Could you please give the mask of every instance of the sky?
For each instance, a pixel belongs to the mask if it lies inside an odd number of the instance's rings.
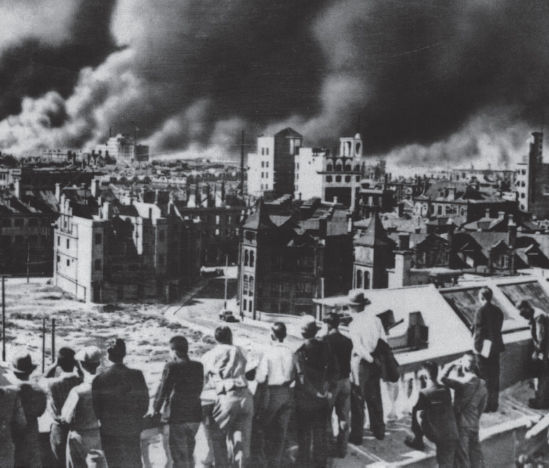
[[[409,0],[0,0],[0,151],[26,155],[44,148],[83,148],[105,141],[110,132],[137,132],[140,140],[150,144],[153,155],[200,155],[223,159],[237,154],[241,129],[246,131],[248,145],[252,145],[256,136],[291,126],[305,136],[305,144],[335,148],[338,137],[361,132],[369,155],[409,164],[459,166],[475,161],[506,166],[524,154],[530,131],[543,129],[549,94],[549,4],[544,0],[463,0],[459,1]]]

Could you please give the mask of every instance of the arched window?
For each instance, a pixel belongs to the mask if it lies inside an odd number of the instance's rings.
[[[337,172],[341,172],[342,170],[342,165],[341,163],[337,163],[335,167],[335,171]]]
[[[255,259],[255,255],[254,251],[250,251],[250,267],[254,267]]]
[[[360,165],[358,164],[356,164],[354,168],[354,171],[359,172],[360,172]]]
[[[357,142],[355,145],[355,155],[360,155],[361,153],[361,143]]]
[[[368,271],[365,271],[364,274],[364,284],[363,288],[366,289],[370,289],[370,276]]]
[[[358,269],[356,273],[356,288],[360,289],[363,288],[363,275],[362,270]]]
[[[328,162],[326,170],[329,172],[333,171],[333,166],[330,162],[329,164]]]
[[[253,296],[254,292],[254,278],[255,277],[251,276],[249,278],[249,295],[252,296]]]
[[[351,142],[346,142],[345,147],[345,155],[350,155],[351,153]]]
[[[352,170],[352,166],[350,164],[346,164],[345,167],[345,171],[350,172]]]

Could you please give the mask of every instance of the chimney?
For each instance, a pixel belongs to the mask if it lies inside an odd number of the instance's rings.
[[[485,218],[491,218],[490,211],[490,210],[488,207],[485,211]]]
[[[58,202],[60,201],[61,193],[61,187],[60,183],[56,183],[55,186],[55,197]]]
[[[408,233],[399,233],[398,238],[398,249],[401,250],[408,250],[410,246],[410,234]]]
[[[509,215],[508,228],[508,244],[511,248],[515,248],[516,243],[517,231],[517,226],[515,222],[514,223],[514,219],[513,215]]]
[[[498,211],[498,219],[503,219],[505,216],[505,212],[503,211]]]
[[[90,189],[92,197],[95,198],[99,195],[100,182],[97,178],[93,178],[90,185]]]
[[[14,196],[19,199],[21,198],[21,192],[20,181],[18,178],[14,183]]]
[[[393,279],[390,283],[389,287],[393,288],[406,286],[410,284],[410,272],[412,265],[412,252],[408,251],[396,251],[395,254],[395,263]]]
[[[533,140],[530,144],[530,153],[529,162],[534,162],[537,164],[542,164],[543,160],[543,132],[532,132]]]

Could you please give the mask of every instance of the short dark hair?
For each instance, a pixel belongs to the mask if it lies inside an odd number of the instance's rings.
[[[187,339],[183,336],[177,335],[171,338],[169,342],[171,349],[175,351],[176,355],[181,358],[186,356],[188,353],[188,348],[189,348]]]
[[[424,361],[426,362],[422,363],[421,368],[426,370],[428,373],[430,377],[433,382],[436,382],[438,378],[438,374],[439,370],[438,364],[432,361]]]
[[[220,326],[216,328],[214,335],[215,339],[218,343],[225,344],[232,344],[232,333],[231,329],[227,326]]]
[[[471,364],[466,370],[478,376],[480,376],[480,370],[478,366],[477,359],[474,353],[470,351],[464,353],[463,357],[466,357],[471,359]]]
[[[274,337],[280,341],[282,341],[286,338],[287,334],[287,332],[286,325],[282,322],[274,322],[271,328],[272,334]]]
[[[492,300],[493,294],[492,290],[488,287],[484,287],[480,289],[479,293],[482,298],[489,302]]]
[[[64,372],[72,372],[76,364],[75,359],[75,354],[74,350],[68,347],[61,347],[58,352],[58,361],[59,365]]]
[[[330,326],[334,328],[336,328],[340,325],[341,319],[340,315],[336,312],[330,312],[324,319],[323,321]]]

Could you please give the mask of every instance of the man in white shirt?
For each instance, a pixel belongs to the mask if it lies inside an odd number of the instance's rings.
[[[350,439],[351,443],[358,444],[362,442],[364,419],[364,402],[367,405],[371,431],[378,440],[384,439],[385,429],[380,384],[380,369],[375,363],[372,355],[377,346],[379,340],[386,340],[386,334],[380,318],[376,315],[364,310],[368,302],[362,291],[349,294],[349,306],[356,314],[349,326],[349,332],[353,345],[353,354],[351,362],[351,379],[353,386],[351,409],[351,432]]]
[[[256,380],[259,385],[256,403],[257,420],[263,431],[266,466],[270,468],[281,467],[284,453],[287,429],[293,403],[293,392],[290,386],[295,379],[295,360],[293,351],[284,343],[287,333],[285,324],[281,322],[275,322],[271,329],[271,344],[264,354],[256,371]]]

